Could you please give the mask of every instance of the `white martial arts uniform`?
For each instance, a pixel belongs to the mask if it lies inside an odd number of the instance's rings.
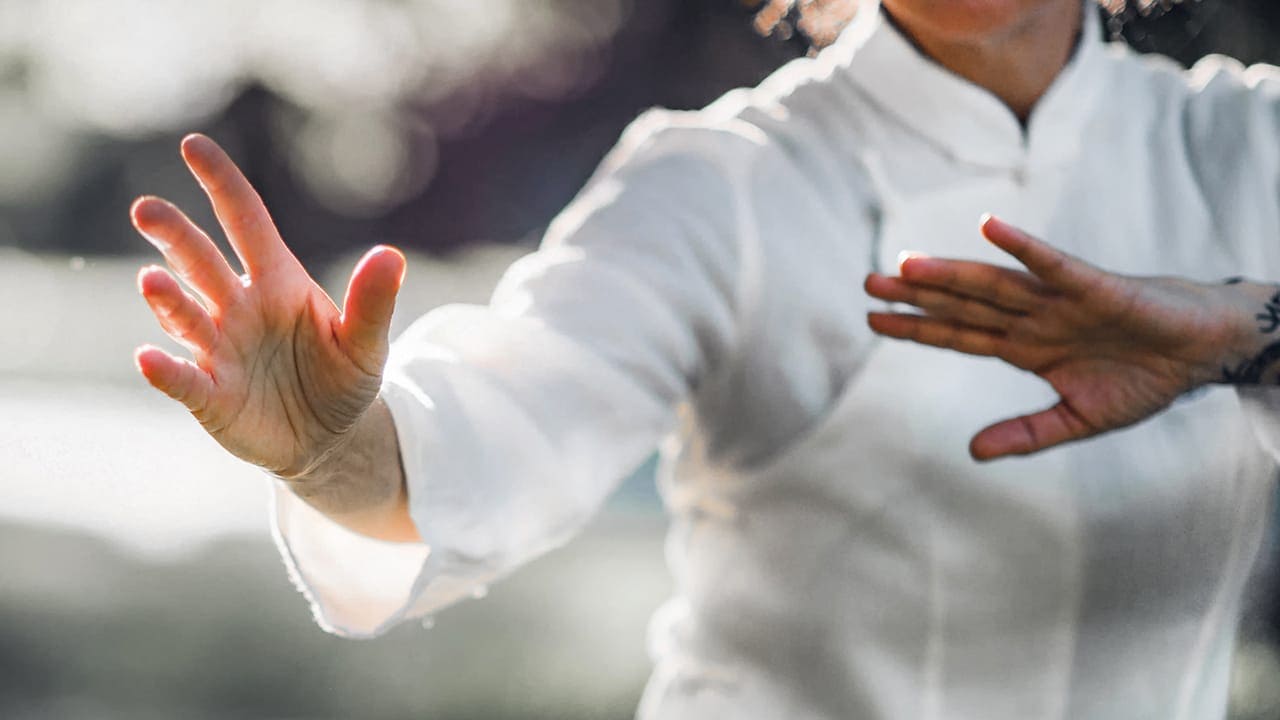
[[[1108,270],[1212,280],[1234,275],[1280,280],[1280,72],[1213,57],[1190,71],[1104,43],[1094,7],[1075,55],[1023,129],[1001,101],[927,60],[868,3],[833,48],[785,67],[756,89],[732,92],[701,112],[648,112],[634,123],[587,188],[552,225],[540,251],[512,266],[487,307],[451,306],[431,312],[395,343],[383,392],[397,423],[413,516],[426,545],[396,546],[359,538],[326,521],[283,489],[277,495],[278,540],[325,628],[361,636],[442,607],[574,535],[623,476],[660,445],[662,494],[672,517],[668,553],[678,592],[652,624],[656,670],[639,712],[648,719],[788,718],[1174,719],[1222,717],[1239,600],[1268,512],[1274,467],[1246,413],[1267,415],[1265,391],[1202,390],[1136,427],[1028,458],[978,465],[967,457],[967,439],[988,422],[1052,404],[1056,397],[1039,379],[992,361],[872,337],[862,279],[872,269],[892,269],[902,249],[1010,264],[976,232],[980,212],[991,211]]]

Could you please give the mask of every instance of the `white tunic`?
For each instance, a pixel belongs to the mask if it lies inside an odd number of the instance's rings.
[[[656,671],[639,710],[642,718],[983,718],[1221,718],[1240,595],[1267,515],[1273,469],[1230,388],[1200,391],[1138,427],[1027,458],[978,465],[966,455],[968,437],[989,422],[1053,403],[1048,386],[1000,363],[872,337],[861,280],[906,249],[1009,264],[976,233],[979,214],[989,210],[1108,270],[1213,280],[1236,274],[1280,280],[1280,72],[1212,57],[1190,71],[1104,43],[1092,4],[1084,40],[1024,129],[999,100],[925,59],[871,7],[820,57],[792,62],[756,89],[732,92],[699,113],[652,111],[635,122],[586,189],[552,225],[540,250],[511,267],[488,307],[449,306],[430,313],[396,342],[383,392],[397,423],[413,516],[425,545],[388,545],[346,533],[282,490],[277,494],[277,539],[324,627],[363,636],[440,608],[573,536],[625,474],[660,444],[662,495],[673,518],[667,553],[679,592],[653,622]]]

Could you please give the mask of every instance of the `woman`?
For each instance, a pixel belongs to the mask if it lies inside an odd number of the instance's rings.
[[[452,306],[428,314],[388,350],[386,330],[405,262],[395,250],[376,247],[355,268],[342,312],[308,278],[275,232],[257,196],[211,140],[192,136],[182,146],[247,272],[242,280],[178,209],[150,197],[134,204],[133,220],[205,301],[202,306],[160,267],[143,269],[138,284],[165,328],[194,349],[194,363],[145,347],[136,358],[149,382],[185,404],[224,447],[277,475],[277,536],[290,568],[328,630],[363,636],[451,603],[573,535],[623,475],[662,442],[662,494],[674,520],[667,550],[678,590],[652,624],[656,670],[639,711],[643,718],[1221,718],[1240,592],[1264,524],[1272,470],[1230,390],[1208,391],[1134,427],[1024,458],[977,465],[964,452],[971,428],[1064,397],[1060,410],[982,432],[972,450],[981,459],[1031,451],[1133,423],[1213,376],[1225,359],[1261,352],[1241,328],[1271,296],[1261,285],[1203,283],[1231,275],[1280,276],[1276,78],[1215,59],[1189,73],[1103,45],[1095,7],[1080,0],[887,0],[865,4],[834,47],[695,113],[649,112],[636,121],[586,189],[553,224],[540,250],[511,267],[488,307]],[[871,296],[917,304],[933,317],[872,314],[877,332],[1003,358],[1050,381],[1009,372],[1000,362],[875,339],[865,318],[881,305],[857,289],[864,276]],[[1111,272],[1188,277],[1158,282],[1109,275],[1069,259],[998,220],[985,223],[988,245],[971,228],[987,210]],[[880,274],[908,249],[964,262],[908,256],[899,279]],[[1034,274],[1001,268],[1008,250]]]

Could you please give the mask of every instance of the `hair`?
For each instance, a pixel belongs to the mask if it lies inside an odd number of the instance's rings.
[[[747,0],[751,4],[758,7],[755,18],[755,28],[760,34],[790,41],[798,29],[814,48],[824,47],[832,43],[843,28],[849,24],[856,13],[858,0]]]
[[[819,49],[831,44],[856,13],[859,0],[742,0],[750,7],[755,8],[755,28],[762,35],[776,37],[785,41],[791,40],[797,32],[805,38],[812,48]],[[1184,0],[1095,0],[1110,16],[1108,26],[1113,36],[1119,36],[1126,23],[1135,19],[1155,17],[1166,12]]]

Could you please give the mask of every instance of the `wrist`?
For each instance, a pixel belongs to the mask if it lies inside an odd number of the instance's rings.
[[[400,542],[418,540],[418,535],[408,511],[407,491],[393,416],[384,401],[377,398],[339,442],[327,450],[302,473],[281,478],[293,494],[334,521],[358,533],[378,539]]]
[[[283,471],[272,471],[270,474],[296,488],[304,486],[319,486],[332,481],[339,469],[347,464],[341,459],[351,452],[352,445],[360,445],[360,438],[368,436],[377,424],[379,412],[389,413],[380,397],[376,397],[373,401],[346,431],[334,437],[327,446],[318,450],[300,469]]]
[[[1217,287],[1216,292],[1221,299],[1224,310],[1224,332],[1219,344],[1213,376],[1209,382],[1238,385],[1276,384],[1280,377],[1280,287],[1238,279],[1232,279]]]
[[[318,485],[333,475],[330,468],[333,464],[333,459],[342,453],[344,447],[351,442],[352,437],[356,434],[357,426],[353,426],[348,431],[335,437],[332,443],[317,452],[297,469],[292,468],[283,470],[266,470],[270,475],[286,483],[296,490],[299,486]]]

